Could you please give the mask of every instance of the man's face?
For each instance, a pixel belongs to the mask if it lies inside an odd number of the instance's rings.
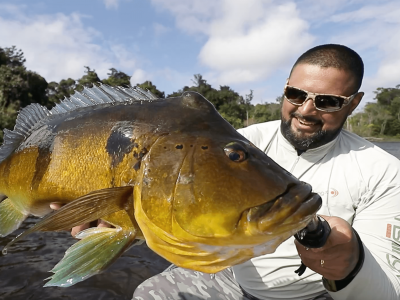
[[[324,112],[316,109],[311,99],[307,101],[301,106],[297,106],[292,104],[285,98],[283,102],[282,113],[282,121],[281,130],[286,139],[297,149],[304,150],[321,146],[333,140],[339,133],[348,116],[356,108],[364,93],[359,93],[351,102],[350,104],[335,112]],[[316,65],[304,64],[299,64],[294,68],[290,77],[288,85],[299,88],[308,92],[346,96],[354,95],[354,80],[351,73],[331,67],[327,68],[322,68]]]

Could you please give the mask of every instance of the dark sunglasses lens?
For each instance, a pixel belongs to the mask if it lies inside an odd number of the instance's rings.
[[[291,102],[295,104],[302,104],[307,98],[307,93],[304,91],[291,87],[287,87],[285,91],[285,97]]]
[[[340,97],[323,95],[319,95],[315,97],[315,104],[317,108],[322,109],[333,110],[337,110],[341,108],[343,104],[344,100],[344,99]]]

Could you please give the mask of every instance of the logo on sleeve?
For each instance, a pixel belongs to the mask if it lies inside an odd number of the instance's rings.
[[[332,198],[338,196],[339,192],[334,188],[331,188],[327,191],[317,192],[315,192],[321,196],[321,197],[326,195],[332,197]]]

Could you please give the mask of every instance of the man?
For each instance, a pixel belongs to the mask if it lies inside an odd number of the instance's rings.
[[[247,138],[284,168],[301,180],[312,185],[313,191],[319,193],[323,200],[323,205],[319,212],[331,226],[332,231],[324,247],[317,249],[307,249],[292,238],[284,242],[274,253],[251,259],[247,262],[215,274],[207,274],[179,268],[173,268],[147,280],[136,289],[133,299],[332,299],[400,299],[400,161],[372,144],[353,134],[342,130],[342,126],[361,101],[363,93],[359,91],[363,76],[363,63],[359,55],[349,48],[339,45],[322,45],[309,50],[296,61],[285,87],[285,97],[282,108],[282,120],[254,125],[238,131]],[[294,271],[300,266],[301,260],[308,268],[300,278]]]

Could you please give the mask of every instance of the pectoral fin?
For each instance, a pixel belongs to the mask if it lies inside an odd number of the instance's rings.
[[[66,252],[64,258],[50,271],[56,273],[47,279],[50,279],[45,285],[45,287],[51,286],[68,287],[86,279],[100,272],[106,268],[120,256],[133,242],[135,238],[137,230],[128,213],[124,210],[111,214],[108,219],[113,219],[116,228],[101,228],[97,227],[84,230],[75,236],[81,240],[69,248]]]
[[[133,188],[129,186],[124,187],[118,187],[98,190],[78,198],[64,206],[60,209],[48,215],[39,222],[18,236],[5,246],[2,252],[6,254],[9,247],[18,240],[35,231],[56,231],[67,230],[75,226],[90,222],[111,214],[120,210],[127,209],[134,204],[131,197],[133,197]]]

